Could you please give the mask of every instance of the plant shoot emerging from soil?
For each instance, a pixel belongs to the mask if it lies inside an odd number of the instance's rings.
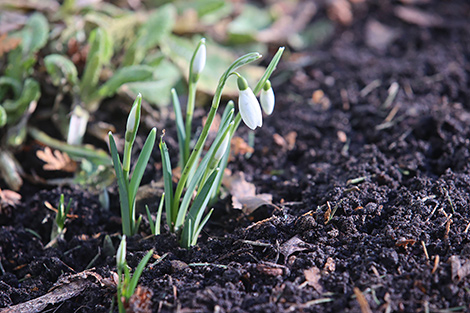
[[[137,231],[141,220],[140,216],[136,221],[135,206],[137,191],[155,143],[156,133],[156,128],[153,128],[150,132],[138,158],[132,177],[129,180],[130,174],[131,154],[140,121],[142,95],[138,94],[129,114],[127,124],[125,135],[125,144],[122,164],[119,156],[114,138],[111,132],[109,134],[109,144],[117,179],[120,198],[122,224],[123,234],[129,236],[134,235]]]
[[[146,265],[153,254],[153,249],[148,252],[140,262],[137,267],[132,276],[131,276],[129,267],[126,261],[126,249],[127,245],[126,241],[126,237],[127,236],[123,235],[122,239],[117,251],[116,256],[116,261],[118,274],[117,295],[118,308],[120,313],[125,313],[126,311],[125,307],[131,297],[134,293],[137,286],[138,281]]]
[[[188,248],[196,244],[198,236],[211,215],[212,210],[204,216],[204,212],[209,203],[213,202],[217,197],[230,152],[229,145],[231,139],[242,119],[249,128],[254,129],[262,126],[262,114],[260,105],[255,95],[260,92],[262,87],[268,84],[270,89],[270,85],[267,81],[276,67],[282,55],[284,48],[280,48],[253,90],[249,86],[247,81],[236,70],[262,57],[259,53],[249,53],[236,60],[222,75],[217,86],[206,122],[194,146],[190,152],[191,129],[198,76],[204,67],[206,54],[205,39],[202,39],[196,48],[190,63],[189,92],[185,123],[181,111],[181,107],[176,91],[172,90],[173,105],[175,113],[180,153],[179,163],[182,169],[182,173],[175,190],[173,188],[173,179],[170,159],[167,147],[162,137],[159,145],[162,157],[162,165],[164,181],[166,218],[169,229],[179,235],[181,246]],[[208,152],[201,158],[201,152],[218,109],[223,91],[228,79],[232,75],[237,76],[240,93],[239,98],[239,113],[234,117],[235,108],[232,101],[228,103],[223,113],[220,126]],[[268,100],[270,108],[274,106],[274,96]],[[193,193],[197,194],[193,201]]]

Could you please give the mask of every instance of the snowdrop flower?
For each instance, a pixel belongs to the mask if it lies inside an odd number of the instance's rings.
[[[192,65],[192,73],[197,77],[203,70],[205,66],[206,60],[206,51],[205,38],[202,38],[199,47],[194,57]]]
[[[239,110],[242,118],[244,122],[249,128],[253,130],[262,126],[262,114],[260,106],[258,101],[252,90],[248,86],[247,80],[240,76],[238,77],[239,99]]]
[[[122,269],[125,265],[126,259],[126,245],[127,247],[126,241],[126,237],[127,236],[123,235],[122,239],[117,251],[116,258],[117,265],[118,269]]]
[[[82,139],[86,131],[89,116],[88,112],[79,106],[76,106],[73,111],[71,116],[67,138],[67,143],[71,145],[77,145],[81,144]]]
[[[275,96],[273,90],[271,86],[271,83],[268,79],[261,90],[260,98],[260,102],[263,110],[267,115],[271,115],[273,111],[275,103]]]

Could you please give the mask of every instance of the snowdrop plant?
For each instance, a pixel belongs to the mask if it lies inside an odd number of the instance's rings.
[[[262,57],[259,53],[249,53],[235,60],[222,75],[215,91],[210,110],[207,116],[206,122],[192,150],[190,146],[191,138],[191,129],[197,80],[204,66],[206,53],[205,41],[203,38],[199,43],[194,52],[190,65],[190,72],[188,86],[189,92],[186,113],[186,119],[184,123],[180,104],[176,92],[172,89],[172,96],[175,115],[180,152],[180,164],[182,168],[182,172],[175,189],[173,187],[173,180],[171,164],[167,146],[161,137],[159,147],[161,152],[165,194],[165,203],[166,219],[169,229],[179,235],[181,246],[188,248],[196,244],[199,234],[211,215],[212,209],[204,216],[206,207],[211,203],[218,193],[224,170],[227,164],[230,151],[229,144],[242,119],[251,130],[262,126],[262,114],[260,106],[255,94],[259,93],[276,67],[282,55],[284,48],[280,48],[253,90],[249,86],[247,81],[236,70]],[[215,138],[206,154],[201,159],[201,153],[220,104],[223,89],[232,75],[238,76],[239,98],[239,111],[236,116],[233,102],[229,102],[223,113],[220,125]]]
[[[117,298],[119,313],[126,313],[125,305],[129,300],[133,294],[137,285],[139,279],[146,265],[153,254],[153,249],[148,252],[140,262],[137,267],[132,276],[129,268],[126,261],[126,237],[127,236],[123,235],[119,246],[116,255],[116,261],[118,274],[117,293]]]
[[[139,94],[134,102],[128,117],[125,135],[125,140],[123,158],[122,164],[119,156],[114,138],[111,132],[109,132],[109,142],[110,150],[117,179],[120,199],[122,226],[123,234],[130,236],[136,234],[142,217],[136,219],[135,206],[137,191],[155,143],[156,133],[156,128],[152,129],[149,134],[138,158],[131,178],[130,179],[131,159],[131,154],[140,121],[142,96]]]
[[[62,238],[65,231],[65,223],[66,219],[71,207],[72,201],[72,199],[69,199],[67,206],[65,203],[64,194],[61,194],[54,224],[51,233],[51,242],[55,241],[60,238]]]

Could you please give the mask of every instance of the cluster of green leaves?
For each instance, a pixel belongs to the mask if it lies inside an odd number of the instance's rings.
[[[139,186],[155,143],[156,133],[156,128],[153,128],[150,132],[138,158],[132,177],[130,179],[130,172],[131,154],[140,121],[140,114],[142,97],[139,93],[132,107],[128,120],[125,137],[125,143],[124,154],[122,164],[119,156],[114,138],[110,131],[109,136],[110,148],[118,184],[120,199],[121,213],[123,233],[129,236],[133,235],[137,232],[141,219],[140,215],[136,220],[135,207],[137,192]]]
[[[63,194],[61,194],[59,204],[56,215],[55,222],[52,229],[51,234],[51,241],[57,240],[57,238],[59,238],[64,235],[63,234],[65,229],[65,223],[66,219],[71,207],[72,201],[70,198],[66,206],[65,202],[65,198]]]
[[[0,129],[2,135],[0,146],[0,173],[11,189],[18,190],[22,184],[22,180],[19,173],[21,173],[21,167],[15,159],[10,151],[14,148],[22,144],[27,134],[26,125],[29,118],[36,107],[37,101],[40,96],[40,88],[39,84],[32,76],[34,67],[37,61],[36,53],[47,43],[49,28],[46,18],[41,13],[34,13],[27,21],[25,25],[20,31],[10,34],[10,37],[19,39],[20,43],[16,48],[8,53],[7,58],[7,65],[4,74],[0,78]]]
[[[127,265],[126,256],[126,238],[125,234],[122,238],[120,245],[117,251],[116,257],[118,274],[117,294],[118,302],[118,308],[120,313],[124,313],[126,312],[124,304],[128,302],[132,295],[133,295],[138,283],[138,281],[146,265],[154,253],[153,249],[148,252],[140,262],[132,275],[131,275],[129,266]]]
[[[205,208],[216,196],[219,190],[224,170],[227,165],[230,149],[225,147],[225,151],[220,151],[225,142],[229,141],[241,122],[240,112],[234,117],[234,106],[231,102],[225,108],[216,137],[207,153],[201,158],[201,154],[211,126],[219,107],[223,90],[229,77],[233,75],[238,75],[237,69],[262,57],[259,53],[250,53],[239,58],[224,72],[219,81],[206,122],[188,158],[184,158],[184,148],[191,139],[186,131],[177,95],[173,91],[173,102],[175,111],[178,135],[180,143],[180,162],[183,166],[182,174],[174,191],[173,186],[173,179],[168,149],[162,138],[159,145],[162,157],[162,165],[164,181],[166,217],[167,223],[170,230],[180,235],[180,245],[188,248],[196,244],[199,234],[211,215],[212,210],[204,216]],[[285,49],[281,48],[274,57],[264,74],[258,82],[254,90],[258,94],[276,67]],[[192,79],[190,74],[189,84],[196,84],[197,80]],[[200,46],[198,46],[193,54],[196,54]],[[188,103],[192,102],[190,93]],[[194,191],[197,197],[192,199]],[[187,118],[192,118],[192,115],[187,115]],[[194,65],[191,61],[190,68]]]

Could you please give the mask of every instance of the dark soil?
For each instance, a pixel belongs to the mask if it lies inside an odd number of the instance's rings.
[[[149,249],[153,248],[159,256],[167,255],[159,262],[152,258],[139,283],[152,290],[152,312],[470,312],[470,4],[466,1],[439,1],[435,0],[407,6],[433,15],[407,22],[399,12],[402,3],[375,1],[353,4],[354,19],[350,27],[337,24],[334,36],[320,46],[286,56],[273,81],[277,97],[274,115],[265,118],[263,128],[256,130],[255,151],[250,159],[238,155],[229,166],[232,172],[243,171],[247,180],[255,184],[258,192],[272,194],[276,208],[262,207],[249,216],[232,209],[230,198],[220,201],[197,246],[189,250],[179,248],[175,237],[166,231],[161,236],[149,237],[148,222],[143,223],[140,234],[128,239],[128,263],[133,269]],[[86,288],[69,299],[46,307],[43,312],[109,312],[114,302],[115,289],[107,281],[116,269],[114,256],[103,249],[104,236],[109,234],[116,248],[119,242],[120,225],[118,197],[115,189],[110,190],[111,211],[102,210],[97,196],[77,187],[49,189],[26,183],[22,191],[22,202],[11,211],[5,210],[0,216],[0,307],[8,307],[45,295],[59,280],[93,267],[92,274],[86,274]],[[43,203],[57,204],[61,193],[73,200],[72,212],[76,217],[68,222],[65,238],[57,247],[46,249],[54,215]],[[365,35],[373,19],[393,29],[397,35],[384,50],[374,48]],[[398,93],[387,106],[388,87],[398,83]],[[296,136],[294,145],[283,144],[279,137],[292,138]],[[326,16],[326,9],[320,9],[313,22]],[[161,172],[155,171],[147,180],[160,180]],[[246,139],[247,129],[243,126],[238,133]],[[154,163],[160,162],[156,153]]]

